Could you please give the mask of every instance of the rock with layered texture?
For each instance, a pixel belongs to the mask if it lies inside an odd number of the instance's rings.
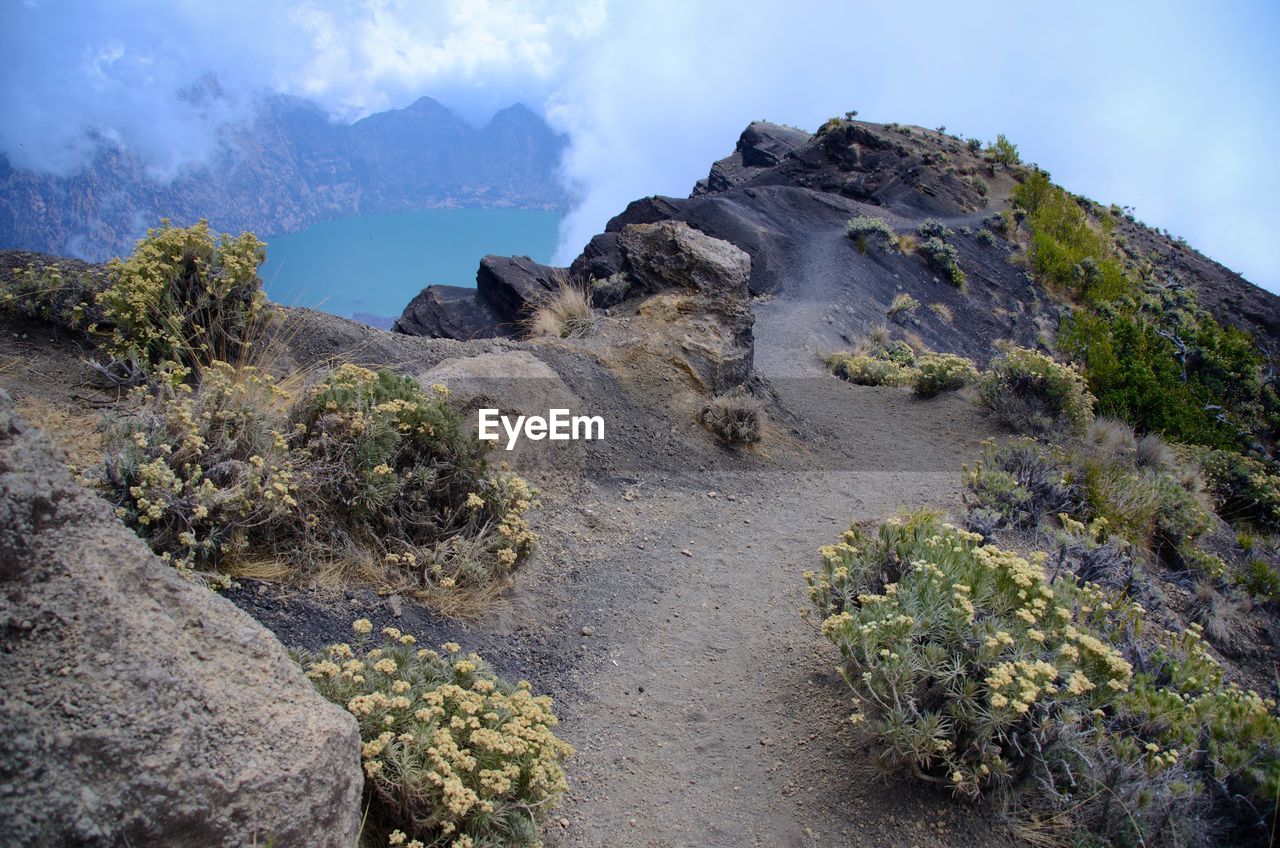
[[[743,383],[750,376],[753,360],[753,319],[748,284],[751,274],[751,259],[744,251],[725,241],[713,238],[679,221],[660,221],[655,223],[626,225],[620,233],[619,246],[624,259],[624,272],[631,283],[627,301],[635,301],[634,319],[641,324],[648,322],[671,338],[681,358],[709,391],[716,394]]]
[[[36,432],[14,415],[7,395],[0,393],[0,674],[6,682],[0,701],[0,829],[8,846],[265,845],[352,846],[359,828],[362,782],[355,719],[317,694],[274,636],[226,600],[181,578],[114,517],[108,504],[78,485]]]
[[[516,325],[503,321],[495,309],[480,296],[477,289],[443,285],[433,285],[422,290],[405,308],[401,316],[392,326],[392,331],[408,335],[462,340],[514,335]]]

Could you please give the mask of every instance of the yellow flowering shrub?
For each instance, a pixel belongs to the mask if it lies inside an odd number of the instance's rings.
[[[1052,357],[1032,350],[1010,345],[991,364],[981,383],[980,394],[983,401],[1000,422],[1016,432],[1040,436],[1063,432],[1081,433],[1094,418],[1095,399],[1089,391],[1084,377],[1076,368],[1056,362]]]
[[[487,464],[482,443],[463,430],[460,414],[448,404],[445,390],[423,390],[412,378],[343,365],[294,399],[256,369],[217,362],[207,365],[197,386],[163,378],[134,392],[135,406],[112,435],[97,486],[117,507],[117,514],[182,571],[208,573],[241,556],[262,556],[286,562],[302,574],[345,556],[355,563],[371,558],[408,579],[410,587],[480,585],[514,569],[531,551],[537,539],[523,515],[537,496],[522,478]]]
[[[374,835],[374,844],[434,846],[453,848],[485,845],[540,846],[539,822],[567,789],[562,766],[573,750],[553,734],[557,722],[548,697],[532,695],[527,681],[513,686],[503,681],[475,654],[463,655],[457,643],[445,643],[439,651],[417,647],[414,637],[386,627],[375,647],[365,637],[372,628],[367,620],[356,621],[357,644],[338,644],[300,658],[308,676],[323,696],[348,710],[358,721],[363,744],[361,753],[369,812],[365,833]]]
[[[265,259],[265,245],[251,233],[215,239],[205,220],[186,228],[174,227],[166,219],[158,229],[151,229],[129,257],[108,262],[108,286],[97,295],[105,347],[118,367],[131,377],[145,376],[162,363],[175,363],[181,370],[169,372],[179,376],[217,360],[239,362],[247,353],[266,316],[267,304],[256,270]]]
[[[822,619],[822,632],[843,654],[842,675],[855,694],[854,720],[872,728],[882,763],[973,799],[999,794],[1042,822],[1059,823],[1066,839],[1077,829],[1090,831],[1103,845],[1169,844],[1214,846],[1228,832],[1231,844],[1248,844],[1274,827],[1274,799],[1280,788],[1280,720],[1275,701],[1227,683],[1194,627],[1185,633],[1145,635],[1143,608],[1069,572],[1046,574],[1043,553],[1028,558],[981,542],[981,537],[945,524],[935,514],[919,513],[869,529],[855,527],[821,551],[822,569],[807,575],[811,598]]]
[[[271,378],[252,368],[235,369],[222,362],[206,367],[199,389],[165,380],[134,390],[135,412],[122,420],[112,436],[96,486],[115,505],[118,516],[183,573],[209,569],[226,557],[245,551],[260,528],[293,520],[297,506],[297,474],[285,431],[284,409],[287,399]]]
[[[918,354],[902,340],[872,339],[862,342],[859,350],[853,352],[843,351],[832,354],[825,359],[825,365],[836,376],[859,385],[911,387],[918,397],[928,399],[944,392],[958,390],[977,378],[978,372],[972,361],[958,355],[927,352]]]
[[[535,502],[535,493],[522,478],[487,464],[484,444],[465,431],[461,414],[448,403],[448,390],[441,385],[425,391],[413,378],[384,370],[378,372],[348,364],[339,367],[305,392],[291,412],[292,428],[299,434],[297,445],[310,474],[300,496],[303,514],[327,515],[328,519],[305,528],[305,536],[313,547],[334,547],[352,540],[377,551],[384,562],[400,565],[444,586],[479,584],[511,570],[530,553],[537,539],[523,515]]]
[[[1024,769],[1030,752],[1044,749],[1067,713],[1079,720],[1128,690],[1133,670],[1119,652],[1095,636],[1090,624],[1100,616],[1128,616],[1129,609],[1115,608],[1096,588],[1047,579],[1040,562],[980,542],[981,537],[943,523],[934,515],[922,512],[906,520],[883,523],[874,534],[855,526],[836,544],[822,548],[822,570],[808,575],[811,599],[824,619],[821,632],[842,651],[844,677],[857,695],[857,720],[867,720],[879,736],[883,763],[950,786],[957,794],[975,797],[992,788],[1010,785]]]

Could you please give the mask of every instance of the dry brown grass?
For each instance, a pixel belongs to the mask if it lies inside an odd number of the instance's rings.
[[[45,434],[70,470],[77,474],[83,473],[102,461],[103,441],[102,416],[37,398],[28,397],[17,400],[16,411],[22,418]]]
[[[910,255],[915,253],[918,246],[918,241],[915,235],[909,234],[902,234],[897,237],[897,248],[901,253]]]
[[[525,324],[526,334],[530,337],[583,338],[595,333],[597,319],[587,290],[574,284],[564,275],[560,275],[555,289],[542,298]]]
[[[947,324],[951,324],[954,317],[953,312],[947,304],[940,302],[934,302],[929,305],[930,311],[941,320]]]
[[[701,424],[727,445],[742,446],[758,443],[764,437],[766,418],[763,405],[759,400],[740,392],[726,394],[715,397],[701,410],[698,419]]]

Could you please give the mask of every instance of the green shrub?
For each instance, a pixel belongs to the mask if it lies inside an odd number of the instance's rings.
[[[503,681],[476,654],[462,655],[458,644],[446,643],[439,652],[415,647],[414,638],[394,628],[385,628],[378,647],[366,646],[363,637],[373,628],[364,618],[353,625],[360,638],[356,645],[336,644],[317,654],[303,654],[300,659],[318,692],[356,717],[363,745],[364,795],[368,810],[364,832],[385,845],[540,846],[539,823],[567,789],[562,766],[573,750],[552,733],[557,722],[548,697],[531,695],[526,681],[513,686]]]
[[[966,141],[966,145],[969,151],[976,154],[981,151],[982,145],[982,140],[975,138],[971,138]]]
[[[943,239],[947,238],[953,235],[953,231],[949,229],[941,222],[932,218],[927,218],[917,226],[917,235],[923,240],[932,238]]]
[[[1047,435],[1060,431],[1081,433],[1093,418],[1094,398],[1089,392],[1082,376],[1072,367],[1057,363],[1050,357],[1028,349],[1009,346],[1003,354],[993,359],[990,370],[981,381],[981,399],[1001,422],[1015,431],[1035,435]]]
[[[214,362],[205,368],[203,381],[195,388],[162,378],[151,388],[138,390],[137,402],[110,440],[98,485],[122,519],[184,573],[215,571],[253,558],[284,562],[293,574],[312,576],[344,563],[367,572],[371,561],[423,590],[483,585],[508,572],[530,552],[536,539],[522,515],[535,497],[521,478],[487,466],[481,443],[463,430],[461,415],[446,402],[447,389],[426,393],[410,378],[343,365],[292,401],[274,382],[251,369]]]
[[[1246,560],[1235,576],[1235,582],[1252,597],[1263,602],[1280,602],[1280,569],[1277,564],[1258,557],[1253,557]]]
[[[854,241],[860,253],[866,253],[870,246],[877,246],[883,249],[887,249],[896,245],[897,237],[893,229],[884,219],[866,216],[858,216],[848,221],[845,227],[845,235]]]
[[[1073,297],[1088,304],[1114,299],[1131,289],[1121,261],[1116,256],[1106,227],[1092,225],[1087,214],[1065,191],[1051,183],[1046,172],[1037,170],[1013,190],[1013,201],[1017,209],[1024,213],[1032,233],[1031,250],[1032,269],[1047,288]]]
[[[998,134],[996,140],[988,146],[987,151],[989,156],[995,161],[1006,166],[1012,166],[1020,163],[1020,158],[1017,146],[1011,142],[1004,134]]]
[[[859,385],[876,386],[893,386],[898,387],[910,385],[914,378],[914,369],[910,366],[901,365],[889,359],[865,354],[836,353],[827,358],[826,365],[836,376]]]
[[[887,312],[887,316],[892,319],[904,314],[909,315],[915,312],[920,306],[920,302],[912,296],[904,292],[899,292],[894,298]]]
[[[1229,521],[1251,525],[1266,533],[1280,532],[1280,476],[1275,467],[1232,451],[1214,450],[1205,453],[1200,462],[1206,477],[1207,486],[1219,515]]]
[[[1044,553],[1025,558],[987,544],[925,512],[868,530],[856,527],[821,552],[821,570],[805,575],[824,635],[842,651],[842,675],[857,697],[853,722],[868,724],[881,763],[971,798],[1002,796],[1062,838],[1079,840],[1082,830],[1104,845],[1167,844],[1210,846],[1226,833],[1233,845],[1267,837],[1280,780],[1280,722],[1275,703],[1227,682],[1205,649],[1196,625],[1179,634],[1157,632],[1139,673],[1115,644],[1132,645],[1145,632],[1142,607],[1118,600],[1092,583],[1049,578],[1042,566]]]
[[[957,249],[936,236],[925,239],[918,244],[916,250],[925,257],[931,266],[945,275],[952,284],[959,288],[963,288],[968,277],[959,267]]]
[[[976,234],[976,239],[981,243],[989,246],[994,244],[995,238],[994,234],[989,229],[984,228],[978,230]]]
[[[159,229],[150,230],[128,258],[108,262],[108,285],[97,297],[105,327],[104,349],[112,356],[112,366],[132,379],[149,374],[165,362],[180,366],[167,372],[178,378],[215,361],[242,362],[262,330],[268,314],[257,270],[265,258],[265,245],[249,232],[237,237],[225,235],[217,242],[204,220],[188,228],[173,227],[165,220]]]
[[[954,391],[962,388],[976,378],[978,373],[972,361],[964,357],[950,354],[927,354],[918,358],[912,386],[916,395],[923,398],[931,398],[945,391]]]
[[[1274,427],[1274,418],[1267,409],[1260,377],[1261,360],[1251,339],[1241,331],[1222,326],[1205,314],[1195,317],[1181,310],[1166,312],[1157,304],[1152,309],[1162,317],[1152,320],[1152,311],[1109,310],[1098,315],[1079,310],[1063,323],[1058,342],[1065,355],[1082,364],[1102,412],[1124,418],[1142,431],[1162,433],[1175,441],[1221,448],[1239,448],[1242,442],[1268,438]]]

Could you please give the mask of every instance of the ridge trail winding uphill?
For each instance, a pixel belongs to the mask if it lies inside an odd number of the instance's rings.
[[[720,473],[699,489],[649,480],[623,494],[608,544],[573,552],[582,573],[617,574],[640,591],[612,593],[611,602],[595,610],[582,650],[597,660],[581,681],[582,696],[559,701],[563,734],[578,748],[570,769],[571,795],[549,822],[548,843],[558,846],[620,846],[1003,845],[1008,841],[989,822],[939,792],[880,778],[864,734],[849,723],[850,695],[834,671],[839,656],[801,616],[807,604],[803,572],[815,566],[817,547],[832,540],[853,521],[877,519],[904,507],[959,508],[960,468],[991,428],[969,400],[953,396],[918,402],[906,390],[854,387],[820,373],[813,330],[839,301],[837,292],[812,293],[801,286],[756,306],[756,366],[795,421],[823,438],[844,439],[848,461],[825,470]]]

